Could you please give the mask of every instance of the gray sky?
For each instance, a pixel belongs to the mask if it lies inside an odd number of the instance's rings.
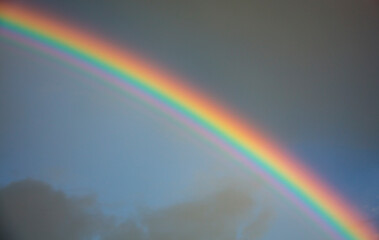
[[[94,2],[33,0],[24,2],[31,6],[43,9],[141,54],[184,77],[217,98],[271,135],[287,149],[295,154],[362,211],[378,226],[379,183],[379,62],[378,3],[371,0],[348,0],[232,1],[98,1]],[[230,184],[250,190],[233,193],[248,202],[246,208],[256,209],[255,219],[246,220],[246,216],[237,215],[238,224],[230,219],[223,212],[218,224],[227,227],[210,232],[223,235],[234,231],[242,239],[242,227],[259,239],[276,239],[279,235],[290,239],[309,239],[309,233],[314,233],[315,239],[325,239],[320,230],[294,207],[284,201],[268,186],[255,176],[246,176],[238,166],[212,146],[157,111],[143,105],[129,96],[120,96],[111,90],[92,83],[92,79],[42,56],[1,40],[0,45],[0,132],[0,184],[3,193],[17,185],[7,185],[17,181],[32,188],[44,185],[45,193],[58,194],[62,201],[86,211],[86,206],[76,206],[72,199],[87,196],[97,196],[94,202],[102,216],[96,219],[116,218],[104,225],[113,229],[105,239],[114,240],[125,234],[136,234],[140,236],[143,229],[165,229],[172,233],[172,238],[185,239],[186,230],[172,224],[187,221],[181,216],[194,209],[192,219],[202,218],[200,209],[219,201],[227,205],[219,194],[231,194]],[[188,236],[192,239],[210,239],[209,233],[196,230],[201,236]],[[94,216],[84,212],[82,217],[89,221]],[[87,234],[95,234],[85,228],[81,228]],[[263,229],[248,227],[261,224]],[[250,201],[245,192],[258,202]],[[139,209],[149,209],[145,214]]]

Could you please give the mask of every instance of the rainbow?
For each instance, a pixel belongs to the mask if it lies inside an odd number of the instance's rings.
[[[339,195],[295,158],[281,149],[266,136],[228,110],[221,104],[175,75],[161,69],[138,56],[96,36],[79,29],[74,28],[72,24],[62,21],[46,13],[10,3],[0,3],[0,34],[1,38],[45,53],[76,68],[99,77],[109,85],[125,93],[131,94],[164,112],[203,136],[229,154],[251,171],[259,175],[295,204],[323,228],[334,239],[379,239],[374,227],[364,222],[361,215]]]

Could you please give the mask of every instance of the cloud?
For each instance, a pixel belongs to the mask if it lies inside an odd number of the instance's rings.
[[[113,217],[106,216],[101,212],[95,198],[90,196],[78,198],[69,197],[62,192],[55,190],[48,184],[38,181],[28,179],[12,183],[0,190],[0,238],[14,240],[52,240],[78,240],[91,239],[112,240],[122,240],[126,239],[141,240],[229,240],[236,239],[240,240],[255,239],[265,232],[272,216],[271,208],[267,205],[263,205],[245,188],[235,184],[226,185],[224,188],[206,195],[160,209],[151,209],[145,206],[139,207],[136,216],[130,217],[117,225]]]
[[[135,221],[129,220],[119,225],[105,240],[120,240],[124,239],[143,240],[194,240],[192,239],[204,240],[257,239],[267,228],[267,224],[272,216],[271,210],[266,206],[258,208],[257,204],[251,194],[241,189],[230,187],[199,200],[186,202],[171,206],[167,208],[158,210],[143,210]]]
[[[102,232],[108,224],[106,219],[96,207],[96,200],[89,196],[81,198],[69,198],[62,192],[54,190],[48,185],[42,182],[28,179],[13,183],[0,190],[0,226],[2,239],[10,239],[21,240],[25,239],[32,240],[65,240],[69,239],[73,240],[86,239]]]

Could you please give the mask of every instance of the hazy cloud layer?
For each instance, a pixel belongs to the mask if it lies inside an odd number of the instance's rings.
[[[147,211],[141,214],[138,223],[132,221],[128,221],[120,225],[106,240],[112,240],[131,239],[138,240],[143,239],[150,240],[172,240],[176,239],[185,240],[206,240],[255,239],[263,233],[271,216],[271,213],[268,208],[257,209],[253,198],[249,194],[238,189],[228,188],[222,191],[197,201],[187,202],[172,206],[168,208],[156,211]]]
[[[238,188],[229,187],[197,200],[185,202],[162,209],[155,210],[147,209],[141,210],[138,215],[117,225],[96,208],[96,201],[92,198],[69,198],[62,192],[54,190],[47,184],[32,180],[25,180],[13,183],[0,190],[0,200],[1,234],[7,239],[21,240],[26,239],[36,240],[53,239],[57,240],[64,239],[89,239],[99,235],[104,240],[119,240],[123,239],[144,240],[194,240],[208,240],[255,239],[261,235],[265,230],[272,214],[268,207],[258,206],[251,194]]]
[[[79,198],[69,198],[62,192],[54,190],[48,185],[39,181],[29,180],[23,180],[23,181],[12,183],[0,191],[0,226],[2,230],[3,239],[10,239],[21,240],[25,239],[32,240],[65,240],[69,239],[74,240],[87,239],[93,236],[103,229],[108,225],[105,220],[105,218],[96,208],[95,200],[91,197]]]

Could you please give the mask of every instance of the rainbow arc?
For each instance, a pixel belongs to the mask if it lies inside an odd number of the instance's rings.
[[[235,160],[263,178],[289,199],[323,228],[333,239],[351,239],[374,240],[378,236],[374,227],[363,223],[361,214],[336,192],[294,157],[287,153],[260,131],[239,118],[229,110],[225,109],[222,104],[214,100],[194,87],[187,84],[181,78],[159,68],[138,56],[83,30],[78,29],[69,24],[46,13],[37,10],[26,8],[16,4],[0,3],[0,36],[5,39],[19,43],[50,55],[67,63],[72,66],[98,76],[109,85],[117,88],[126,94],[131,94],[159,109],[187,126],[220,147],[220,149],[232,155]]]

